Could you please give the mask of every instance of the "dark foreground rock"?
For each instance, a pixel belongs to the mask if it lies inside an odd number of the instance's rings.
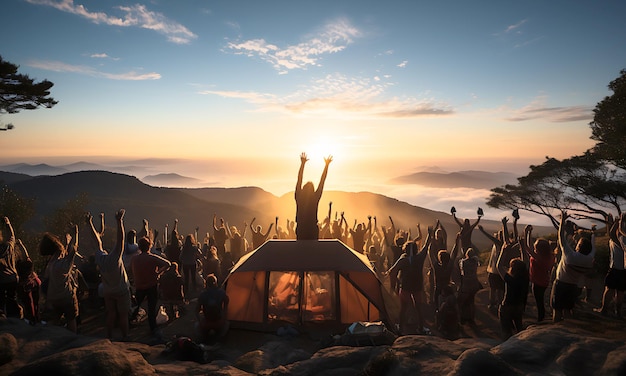
[[[211,348],[207,363],[177,360],[162,353],[166,346],[129,342],[112,342],[105,339],[73,334],[63,328],[52,326],[31,326],[21,321],[12,319],[0,319],[0,375],[29,375],[52,374],[97,376],[102,375],[293,375],[309,376],[322,375],[409,375],[425,374],[434,375],[525,375],[529,374],[584,375],[626,375],[626,326],[623,321],[589,318],[585,321],[571,320],[556,325],[548,324],[531,326],[524,331],[502,343],[496,339],[464,338],[452,341],[433,336],[405,336],[397,338],[392,345],[354,347],[344,346],[316,347],[315,342],[304,346],[306,340],[248,333],[246,339],[261,335],[264,342],[258,348],[247,351],[240,340],[230,341],[218,347]]]

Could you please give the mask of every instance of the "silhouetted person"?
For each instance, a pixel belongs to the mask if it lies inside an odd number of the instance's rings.
[[[125,209],[120,209],[115,216],[116,220],[117,232],[115,245],[112,251],[108,252],[103,249],[101,235],[95,229],[93,223],[93,218],[89,213],[85,217],[85,221],[96,245],[95,256],[95,260],[100,269],[102,281],[106,315],[105,324],[107,338],[111,339],[116,324],[118,324],[122,333],[122,338],[127,338],[129,334],[129,326],[128,317],[130,310],[131,297],[130,294],[130,284],[122,258],[125,244],[125,238],[123,218],[125,213]]]
[[[64,245],[58,237],[49,233],[45,233],[42,238],[39,245],[39,250],[41,255],[51,255],[44,273],[44,278],[48,279],[48,283],[46,303],[52,310],[55,318],[59,319],[64,315],[69,331],[77,332],[77,317],[79,313],[79,308],[77,294],[77,285],[72,272],[74,268],[78,245],[78,226],[74,224],[66,236],[67,245]]]
[[[483,214],[482,213],[482,209],[478,208],[478,218],[473,224],[466,218],[462,223],[456,216],[456,211],[454,207],[452,207],[451,212],[453,218],[460,228],[461,236],[461,242],[463,251],[467,251],[468,248],[479,249],[472,244],[472,234],[474,229],[479,223]]]
[[[270,232],[273,226],[273,223],[270,224],[265,234],[262,231],[261,225],[257,225],[255,229],[253,226],[254,221],[255,223],[256,217],[252,219],[250,224],[250,228],[252,232],[252,238],[253,248],[255,249],[259,247],[269,238]]]
[[[6,306],[6,315],[10,317],[16,317],[20,318],[21,314],[17,299],[18,277],[16,266],[16,249],[15,251],[16,240],[13,228],[8,217],[3,217],[3,226],[0,230],[0,311],[4,311]]]
[[[302,153],[300,157],[301,163],[298,175],[297,185],[295,189],[296,213],[296,236],[297,240],[317,240],[319,236],[318,220],[317,216],[318,206],[323,190],[323,188],[327,175],[329,165],[332,160],[332,156],[325,158],[325,166],[317,190],[314,189],[313,183],[309,181],[302,186],[303,173],[305,164],[308,160],[306,153]]]
[[[540,323],[545,317],[545,293],[549,286],[553,267],[555,264],[555,256],[548,240],[541,238],[537,238],[533,245],[532,240],[532,225],[527,225],[525,229],[525,242],[519,241],[523,251],[530,257],[529,267],[529,278],[532,285],[532,290],[535,300],[538,314],[537,318]]]

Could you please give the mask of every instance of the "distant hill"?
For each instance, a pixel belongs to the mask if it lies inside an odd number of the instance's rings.
[[[147,184],[155,186],[175,187],[196,186],[203,182],[199,179],[184,176],[174,173],[162,173],[164,174],[150,175],[146,176],[141,180]]]
[[[26,226],[33,231],[44,231],[43,218],[83,192],[88,198],[87,210],[93,213],[105,212],[108,226],[112,227],[113,213],[120,208],[126,208],[126,227],[138,229],[144,217],[149,220],[151,227],[158,229],[162,234],[166,224],[172,225],[175,219],[179,219],[179,232],[183,234],[192,233],[197,226],[201,235],[208,231],[213,232],[211,227],[214,214],[241,229],[244,223],[256,218],[256,223],[265,229],[279,217],[279,226],[285,226],[287,219],[295,220],[295,203],[293,192],[278,197],[257,187],[188,189],[184,188],[159,188],[148,185],[133,176],[103,171],[82,171],[53,176],[26,177],[8,173],[0,173],[0,180],[4,180],[10,188],[24,196],[36,198],[36,217]],[[450,245],[458,228],[450,214],[422,208],[379,194],[364,192],[325,191],[321,198],[318,217],[321,223],[327,216],[330,201],[332,205],[331,219],[344,212],[349,226],[353,227],[355,221],[367,223],[367,216],[376,217],[379,226],[390,226],[389,216],[392,216],[397,229],[410,230],[415,238],[417,230],[416,226],[419,222],[425,239],[428,225],[434,225],[438,218],[447,229]],[[474,242],[481,250],[490,249],[491,242],[480,233],[475,233]],[[490,233],[497,231],[501,225],[498,221],[482,220],[481,224]],[[536,234],[553,232],[553,229],[535,226]]]
[[[38,164],[34,165],[23,163],[1,166],[0,165],[0,170],[4,171],[24,174],[32,176],[46,175],[49,176],[53,175],[57,175],[69,172],[69,170],[62,167],[57,167],[46,164]]]
[[[489,189],[507,184],[512,184],[517,182],[517,175],[506,172],[495,172],[475,171],[469,170],[449,173],[443,172],[435,172],[423,171],[408,175],[402,176],[392,179],[392,183],[401,184],[416,184],[428,187],[439,188],[451,188],[464,187],[478,189]]]

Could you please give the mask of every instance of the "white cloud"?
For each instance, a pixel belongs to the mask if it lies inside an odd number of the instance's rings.
[[[251,92],[226,91],[210,90],[200,92],[200,94],[208,94],[231,98],[242,99],[257,106],[257,110],[265,112],[271,111],[289,113],[293,115],[313,115],[324,116],[328,115],[358,117],[395,117],[400,118],[449,115],[455,112],[449,105],[440,103],[428,98],[424,99],[412,98],[386,98],[386,89],[393,84],[383,82],[379,79],[349,78],[339,74],[332,74],[313,81],[303,89],[281,97],[273,95]]]
[[[122,6],[116,7],[124,13],[123,17],[118,17],[110,15],[104,12],[91,12],[84,6],[80,4],[74,4],[74,0],[62,0],[58,1],[50,0],[25,0],[30,3],[40,5],[50,6],[61,11],[77,15],[87,19],[96,24],[103,24],[122,27],[139,27],[155,31],[165,36],[171,42],[179,44],[186,44],[198,37],[184,26],[174,21],[170,20],[162,14],[148,10],[145,5],[137,4],[130,6]]]
[[[593,119],[593,112],[591,107],[579,105],[577,106],[571,106],[551,107],[546,105],[546,97],[539,97],[529,104],[519,109],[513,111],[511,115],[505,120],[514,121],[524,121],[536,119],[543,119],[552,122],[556,122],[589,121]]]
[[[405,60],[403,61],[397,65],[397,66],[401,68],[405,68],[407,66],[408,62],[409,61]]]
[[[161,75],[155,72],[145,73],[140,73],[132,71],[121,73],[114,73],[102,72],[88,66],[66,64],[66,63],[55,61],[32,61],[27,64],[31,67],[50,71],[75,73],[95,77],[99,77],[116,80],[128,80],[132,81],[147,80],[153,80],[160,79]]]
[[[236,43],[232,42],[228,43],[227,48],[231,50],[235,53],[251,57],[258,57],[263,60],[272,64],[274,68],[284,75],[288,70],[299,69],[305,69],[309,66],[315,66],[320,65],[319,61],[321,56],[339,52],[345,49],[353,40],[361,35],[360,31],[354,27],[346,19],[340,19],[333,22],[326,24],[320,32],[310,37],[306,40],[296,45],[287,46],[282,48],[276,45],[267,42],[263,39],[254,39]]]
[[[511,25],[508,26],[504,31],[504,33],[509,33],[517,30],[528,21],[525,19],[524,19],[515,24]]]

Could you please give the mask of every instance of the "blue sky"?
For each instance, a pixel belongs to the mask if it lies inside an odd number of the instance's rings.
[[[344,178],[358,176],[360,182],[414,172],[422,166],[442,166],[448,170],[473,169],[521,171],[520,167],[541,163],[546,155],[563,158],[583,152],[592,145],[588,124],[592,119],[592,108],[609,93],[607,86],[626,66],[626,1],[265,1],[161,1],[137,2],[101,1],[5,0],[2,4],[0,55],[31,77],[53,81],[52,96],[60,102],[56,107],[0,117],[2,123],[13,123],[16,128],[0,135],[0,162],[72,160],[96,161],[105,157],[224,161],[240,172],[240,179],[219,178],[217,184],[238,184],[246,176],[251,185],[262,185],[263,176],[251,176],[250,165],[270,164],[253,171],[275,173],[277,181],[292,181],[301,151],[307,151],[315,162],[311,179],[315,180],[324,154],[334,154],[333,166]],[[340,178],[334,181],[330,176],[329,187],[345,187]]]

